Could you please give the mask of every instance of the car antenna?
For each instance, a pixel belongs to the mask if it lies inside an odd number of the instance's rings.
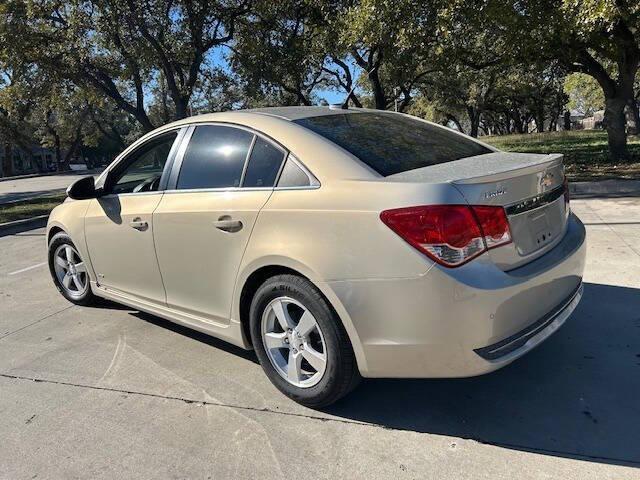
[[[340,104],[331,105],[331,107],[346,110],[348,109],[348,103],[350,98],[354,91],[357,86],[357,85],[354,81],[354,84],[348,93],[344,101]],[[379,65],[375,65],[374,67],[370,69],[367,73],[367,77],[377,69]]]

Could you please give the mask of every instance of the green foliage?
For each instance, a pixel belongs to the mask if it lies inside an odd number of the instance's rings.
[[[564,83],[564,92],[568,95],[569,101],[567,105],[569,109],[578,111],[585,115],[591,115],[596,111],[604,109],[604,96],[601,88],[593,78],[585,74],[579,73],[574,73],[567,76]]]
[[[280,0],[276,2],[240,0],[4,0],[0,5],[0,135],[20,145],[43,143],[68,152],[78,145],[122,145],[157,126],[193,113],[269,105],[317,104],[323,89],[349,93],[351,105],[412,112],[472,134],[524,132],[554,128],[566,105],[587,112],[606,105],[612,153],[624,155],[624,109],[634,95],[640,96],[638,83],[640,4],[621,0],[341,0]]]
[[[66,197],[66,193],[64,193],[23,201],[0,205],[0,224],[7,222],[36,217],[37,216],[49,214],[51,210],[64,201]]]
[[[541,134],[510,135],[486,137],[482,140],[504,150],[511,151],[547,154],[552,153],[562,153],[564,157],[565,169],[571,181],[580,181],[601,180],[609,178],[622,178],[637,179],[640,174],[640,137],[629,137],[629,148],[632,161],[620,163],[609,151],[606,132],[600,130],[549,132]]]

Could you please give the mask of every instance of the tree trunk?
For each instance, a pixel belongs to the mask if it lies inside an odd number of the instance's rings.
[[[12,145],[7,142],[4,147],[4,156],[2,164],[2,172],[4,177],[9,177],[14,175],[13,167],[13,158],[12,160],[13,152]]]
[[[375,104],[375,108],[379,110],[385,110],[387,106],[387,101],[377,70],[375,70],[369,74],[369,79],[373,93]]]
[[[632,98],[628,103],[628,107],[631,114],[631,124],[628,133],[634,135],[640,135],[640,109],[636,100]]]
[[[472,137],[477,138],[478,136],[480,121],[480,112],[476,108],[472,107],[467,107],[467,111],[470,123],[470,128],[469,135]]]
[[[188,107],[188,99],[183,96],[179,96],[177,100],[175,98],[174,100],[176,112],[175,110],[175,120],[178,120],[186,118],[189,116]]]
[[[545,116],[544,107],[545,106],[541,105],[537,108],[535,119],[536,125],[536,129],[538,133],[543,133],[545,132],[544,125]]]
[[[564,124],[564,130],[566,131],[570,131],[571,129],[571,116],[570,111],[565,111],[563,120]]]
[[[56,162],[56,170],[60,172],[64,171],[64,167],[61,150],[61,144],[59,136],[56,133],[54,136],[54,147]]]
[[[524,128],[523,121],[519,113],[517,111],[513,117],[514,121],[514,132],[519,134],[523,134],[524,132]]]
[[[476,138],[478,137],[479,129],[479,119],[480,121],[479,115],[476,115],[471,124],[470,131],[470,136]]]
[[[604,122],[608,137],[608,142],[610,153],[613,159],[618,160],[624,160],[628,158],[626,127],[625,108],[627,103],[624,98],[616,97],[605,99],[605,103]]]

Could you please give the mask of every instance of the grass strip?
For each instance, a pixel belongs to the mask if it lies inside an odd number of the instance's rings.
[[[0,223],[4,223],[49,214],[51,210],[64,201],[66,193],[49,196],[4,204],[0,204]]]

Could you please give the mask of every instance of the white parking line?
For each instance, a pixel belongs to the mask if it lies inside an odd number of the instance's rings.
[[[47,264],[47,262],[43,262],[41,263],[24,268],[13,272],[11,272],[7,275],[14,275],[22,273],[33,269],[38,268]]]

